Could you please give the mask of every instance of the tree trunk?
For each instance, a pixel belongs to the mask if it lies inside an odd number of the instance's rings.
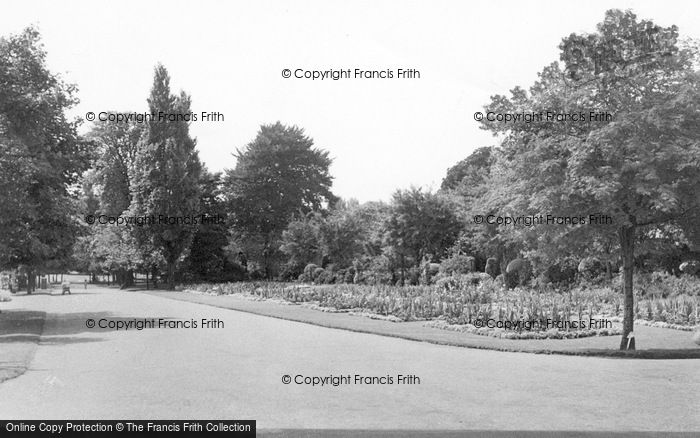
[[[117,272],[116,276],[116,280],[120,287],[120,289],[126,289],[134,284],[134,278],[132,270],[127,270],[120,268]]]
[[[33,268],[29,268],[27,271],[27,294],[30,294],[35,291],[36,279]]]
[[[167,285],[168,290],[174,290],[175,288],[175,261],[171,262],[168,262],[167,267],[168,278],[167,281]]]
[[[634,336],[628,336],[633,332],[634,314],[633,273],[634,265],[634,248],[635,226],[632,225],[619,229],[620,242],[623,264],[624,283],[623,287],[624,301],[623,328],[620,350],[635,350],[635,341]]]

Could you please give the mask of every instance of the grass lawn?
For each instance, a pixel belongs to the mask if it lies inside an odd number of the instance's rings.
[[[700,358],[700,349],[692,340],[692,332],[642,326],[635,327],[637,350],[631,352],[619,351],[620,336],[597,336],[574,339],[514,340],[465,333],[455,332],[426,327],[422,321],[398,323],[339,313],[324,312],[293,304],[282,304],[272,301],[257,301],[248,299],[238,294],[222,295],[197,294],[186,292],[160,291],[141,291],[147,293],[168,298],[192,302],[326,327],[454,346],[518,352],[616,357],[667,359]]]

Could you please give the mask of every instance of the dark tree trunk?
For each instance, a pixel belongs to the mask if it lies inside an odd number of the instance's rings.
[[[158,268],[155,266],[153,266],[151,270],[151,279],[153,283],[153,288],[156,289],[158,288],[158,284],[159,272]]]
[[[634,316],[633,273],[634,265],[634,248],[635,226],[631,225],[620,229],[619,234],[623,265],[624,282],[623,287],[624,301],[623,330],[620,348],[622,350],[635,350],[635,341],[634,336],[628,336],[633,332]]]
[[[33,269],[29,268],[27,271],[27,294],[30,294],[35,291],[36,285],[36,277]]]
[[[121,269],[117,271],[117,283],[120,285],[120,289],[124,289],[133,285],[134,283],[134,275],[132,270]]]
[[[175,261],[171,262],[168,262],[167,267],[167,286],[168,290],[174,290],[175,288]]]

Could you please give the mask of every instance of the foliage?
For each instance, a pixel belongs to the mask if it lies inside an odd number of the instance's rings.
[[[612,223],[510,229],[511,239],[519,239],[542,256],[552,254],[556,256],[587,248],[604,254],[617,239],[626,279],[624,288],[626,316],[621,348],[627,348],[627,334],[632,331],[633,311],[632,269],[636,242],[644,227],[677,221],[698,212],[700,207],[700,145],[697,141],[700,131],[696,116],[700,106],[700,76],[692,67],[697,58],[695,50],[679,48],[677,27],[664,28],[645,20],[638,21],[633,13],[610,10],[594,35],[569,35],[560,46],[563,69],[556,63],[546,67],[528,92],[519,88],[512,89],[511,97],[494,96],[489,106],[490,111],[509,113],[527,112],[584,113],[589,123],[525,123],[499,124],[485,121],[483,127],[503,137],[501,158],[493,169],[495,191],[489,197],[504,212],[516,215],[548,213],[559,216],[574,216],[601,213],[610,215]],[[588,120],[594,111],[606,111],[614,117],[613,121]]]
[[[59,262],[67,260],[80,229],[75,218],[79,208],[75,194],[68,189],[78,181],[78,177],[87,167],[90,158],[89,145],[79,139],[76,131],[77,123],[66,119],[65,111],[77,103],[74,86],[65,83],[46,68],[46,56],[37,30],[29,27],[21,33],[0,39],[0,204],[4,208],[0,219],[0,269],[26,265],[32,289],[35,270],[52,261]]]
[[[139,144],[146,132],[144,124],[123,122],[119,123],[101,122],[94,124],[90,131],[86,136],[95,147],[98,156],[93,166],[94,172],[93,180],[99,189],[100,213],[116,216],[128,209],[131,203],[131,184],[130,175],[134,172]]]
[[[291,278],[300,275],[302,270],[308,265],[313,263],[317,264],[321,264],[322,260],[322,245],[320,228],[322,219],[318,214],[310,213],[302,218],[292,220],[282,234],[282,243],[280,248],[287,258],[287,270]]]
[[[367,249],[372,247],[372,229],[382,225],[382,217],[373,217],[367,206],[361,207],[356,201],[346,202],[339,200],[334,205],[328,216],[322,220],[319,227],[322,243],[324,257],[331,263],[340,267],[349,267],[356,258],[360,258],[367,253]],[[378,242],[377,246],[382,245]]]
[[[225,250],[228,245],[228,228],[226,222],[228,215],[226,211],[221,192],[221,173],[211,173],[203,168],[200,178],[201,193],[199,210],[200,214],[210,219],[200,224],[195,233],[189,250],[182,264],[182,278],[188,281],[208,281],[217,282],[243,280],[246,275],[246,269]]]
[[[572,283],[576,278],[578,270],[579,264],[575,258],[567,257],[559,261],[548,266],[542,273],[542,278],[545,283],[562,284]]]
[[[441,261],[439,269],[440,272],[448,275],[461,274],[466,274],[475,271],[475,261],[474,257],[458,254],[447,258]]]
[[[605,269],[604,265],[598,258],[594,257],[584,257],[579,263],[577,269],[580,274],[585,278],[589,280],[595,279],[602,275]]]
[[[484,184],[488,181],[492,166],[495,160],[492,147],[482,147],[476,149],[472,154],[449,169],[441,185],[441,190],[457,190],[464,197],[475,198],[479,196]]]
[[[676,276],[665,272],[656,271],[656,272],[638,274],[638,280],[637,293],[639,296],[655,298],[663,298],[672,297],[677,295],[700,296],[700,282],[697,278],[687,275]],[[615,281],[615,285],[620,283],[619,277]]]
[[[330,189],[332,178],[329,173],[331,160],[327,152],[314,147],[313,140],[305,135],[302,128],[285,126],[278,122],[271,125],[262,125],[254,140],[243,149],[236,151],[236,167],[226,172],[224,187],[231,214],[231,225],[243,240],[258,242],[256,246],[249,246],[249,257],[261,263],[264,267],[268,278],[272,276],[272,264],[277,254],[282,234],[292,219],[301,217],[313,211],[319,211],[336,200]]]
[[[394,193],[389,217],[386,223],[386,244],[392,249],[401,271],[403,281],[405,267],[418,266],[423,258],[436,261],[443,257],[456,240],[460,230],[461,224],[448,202],[440,195],[422,191],[421,189],[413,188],[405,191],[399,190]]]
[[[131,213],[135,216],[149,216],[159,219],[149,226],[131,228],[140,245],[150,245],[161,253],[167,265],[167,282],[170,289],[174,288],[176,264],[185,251],[189,248],[197,228],[193,220],[201,215],[200,204],[201,193],[200,180],[202,169],[195,146],[195,141],[189,136],[189,125],[185,120],[169,121],[156,117],[148,122],[147,131],[137,151],[131,187],[132,193]],[[170,93],[170,78],[166,68],[159,64],[155,69],[154,83],[148,100],[150,112],[154,114],[190,114],[190,97],[183,92],[178,97]]]
[[[497,276],[499,272],[497,261],[495,258],[488,258],[486,263],[485,272],[486,273],[490,276],[495,279]]]
[[[316,264],[310,263],[304,267],[303,273],[299,276],[299,281],[304,282],[312,282],[314,281],[314,277],[313,275],[316,270],[318,267]]]
[[[532,276],[532,265],[528,260],[521,258],[516,258],[508,263],[504,275],[504,279],[507,287],[512,288],[518,285],[522,286],[526,285]]]

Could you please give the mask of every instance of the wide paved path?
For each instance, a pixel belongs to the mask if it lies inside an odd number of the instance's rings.
[[[0,384],[0,419],[256,419],[260,428],[463,429],[612,430],[700,430],[700,360],[631,360],[506,353],[435,345],[318,327],[147,295],[104,288],[90,288],[69,296],[52,295],[18,296],[2,307],[48,312],[39,346],[25,374]],[[125,321],[145,319],[197,320],[198,328],[123,330],[87,328],[86,320]],[[394,384],[317,386],[282,383],[283,376],[356,376],[393,377]],[[420,384],[397,384],[398,374],[418,376]],[[201,328],[201,319],[221,320],[223,328]]]

